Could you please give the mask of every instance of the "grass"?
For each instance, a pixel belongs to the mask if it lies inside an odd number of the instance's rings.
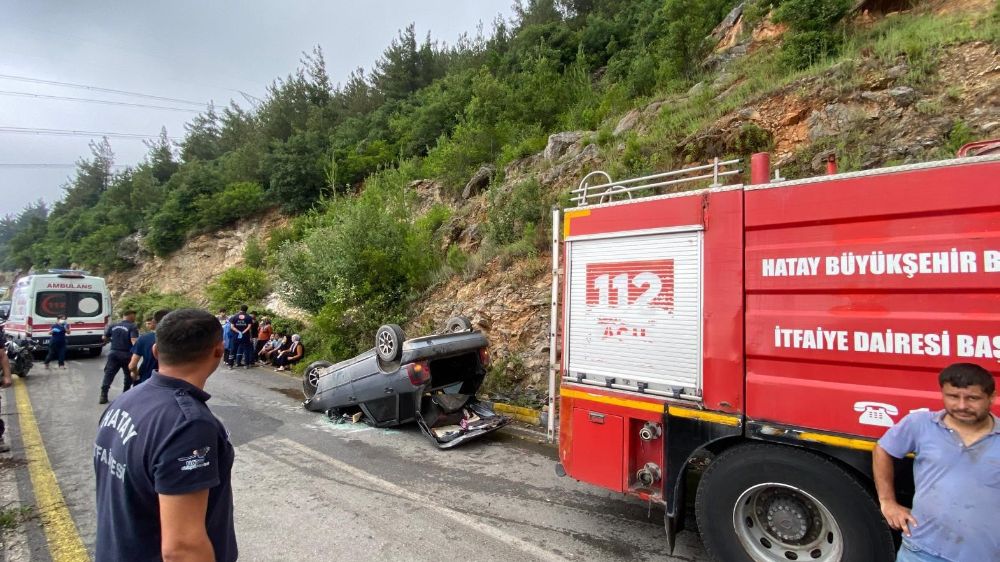
[[[734,62],[726,72],[742,77],[721,93],[708,86],[696,96],[685,96],[675,92],[647,135],[629,139],[625,154],[615,154],[613,147],[606,151],[609,172],[615,177],[639,174],[676,167],[686,161],[700,161],[712,155],[693,152],[681,153],[679,146],[685,138],[708,127],[715,121],[765,96],[770,95],[796,82],[819,77],[841,95],[856,90],[864,78],[858,70],[859,60],[873,56],[886,68],[906,61],[908,71],[900,81],[923,91],[932,85],[946,46],[979,40],[1000,44],[1000,7],[992,15],[982,16],[959,13],[943,16],[926,11],[916,10],[886,18],[870,26],[851,28],[847,33],[839,54],[802,70],[793,71],[783,64],[780,47],[767,47]],[[854,142],[849,133],[836,142],[836,148],[855,153],[848,155],[845,170],[851,165],[860,165],[862,157]],[[926,102],[918,108],[923,114],[934,114],[941,111],[936,103]],[[803,84],[801,96],[815,95],[814,86]],[[961,93],[952,86],[946,93],[952,99]],[[727,148],[736,156],[743,156],[735,146]],[[708,83],[712,77],[704,76]]]
[[[29,505],[19,506],[8,504],[0,509],[0,531],[7,531],[15,529],[21,524],[35,516],[34,507]]]

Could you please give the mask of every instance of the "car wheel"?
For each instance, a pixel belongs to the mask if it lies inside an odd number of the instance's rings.
[[[376,333],[375,344],[376,353],[379,359],[385,362],[394,362],[400,359],[402,352],[402,344],[405,338],[402,329],[397,324],[387,324],[380,327]]]
[[[729,449],[711,463],[701,478],[696,498],[696,517],[705,548],[713,560],[729,562],[784,562],[788,560],[818,560],[824,562],[854,561],[889,562],[894,559],[894,541],[874,499],[858,480],[832,461],[807,451],[770,445],[744,445]]]
[[[302,382],[303,392],[306,398],[312,398],[316,393],[320,376],[320,371],[330,366],[332,363],[325,361],[315,361],[305,369]]]
[[[446,333],[455,333],[469,331],[472,329],[472,323],[466,316],[455,316],[448,319],[446,323]]]

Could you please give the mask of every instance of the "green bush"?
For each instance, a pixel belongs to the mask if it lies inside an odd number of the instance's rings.
[[[389,170],[369,180],[367,188],[357,197],[339,199],[328,206],[323,215],[315,218],[316,226],[300,242],[290,245],[278,258],[278,274],[292,303],[316,314],[315,323],[309,330],[312,339],[321,338],[320,349],[329,356],[341,357],[371,346],[370,341],[379,324],[402,321],[406,305],[427,283],[440,264],[441,257],[434,240],[435,232],[445,220],[446,213],[435,210],[419,221],[412,221],[401,187],[405,175]]]
[[[791,33],[784,38],[782,51],[783,59],[791,68],[798,69],[807,68],[822,61],[830,59],[838,53],[842,42],[842,36],[834,31],[818,30],[814,31],[810,30]]]
[[[773,146],[773,136],[770,132],[751,122],[742,125],[739,131],[733,140],[730,147],[731,152],[740,155],[750,154],[769,151]]]
[[[784,0],[775,11],[775,21],[788,24],[791,31],[783,40],[783,52],[786,63],[793,68],[798,69],[806,68],[823,60],[831,58],[838,53],[844,38],[843,32],[839,29],[839,24],[852,7],[852,0]]]
[[[445,261],[447,265],[452,271],[457,272],[462,271],[466,266],[469,260],[469,255],[465,252],[457,245],[453,245],[448,248]]]
[[[262,187],[254,182],[240,182],[227,185],[222,191],[200,197],[194,201],[194,209],[197,216],[197,227],[207,231],[214,230],[228,225],[238,220],[247,218],[262,211],[268,204]]]
[[[206,291],[212,309],[236,310],[240,305],[256,306],[270,292],[270,286],[266,272],[252,267],[235,267],[226,270],[216,279],[208,284]]]
[[[266,263],[266,253],[260,242],[256,237],[252,237],[247,242],[245,246],[243,256],[246,266],[258,269],[260,269],[264,267]]]
[[[486,234],[489,240],[498,245],[504,245],[512,243],[522,238],[526,228],[534,228],[539,222],[543,221],[546,214],[546,209],[542,201],[541,187],[537,180],[528,180],[515,185],[508,191],[498,186],[490,190],[488,216],[486,227]]]
[[[196,307],[194,301],[180,294],[170,293],[149,292],[147,293],[130,294],[122,297],[116,304],[115,309],[116,315],[120,315],[126,310],[135,310],[137,314],[137,323],[141,326],[145,320],[151,318],[156,311],[162,309],[175,309]]]

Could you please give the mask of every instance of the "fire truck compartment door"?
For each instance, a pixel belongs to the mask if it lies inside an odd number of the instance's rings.
[[[566,316],[567,336],[567,379],[614,388],[692,399],[701,397],[702,297],[702,232],[698,226],[686,231],[601,238],[570,239],[567,244],[568,288]]]

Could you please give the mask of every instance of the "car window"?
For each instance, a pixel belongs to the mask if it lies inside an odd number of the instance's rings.
[[[47,317],[56,317],[63,314],[69,317],[96,317],[102,315],[102,297],[100,293],[65,291],[44,291],[37,293],[35,301],[35,313],[40,316]]]

